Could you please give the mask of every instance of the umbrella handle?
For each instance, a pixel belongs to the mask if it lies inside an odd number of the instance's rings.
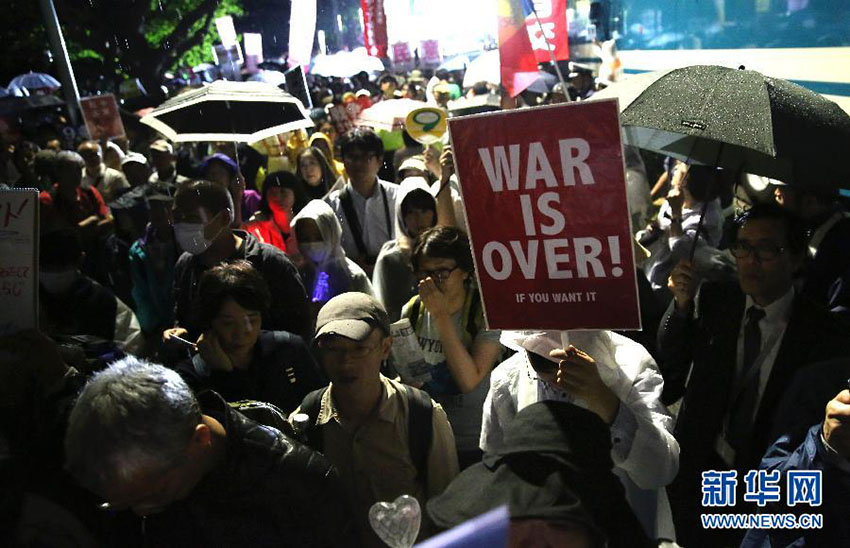
[[[701,208],[700,217],[694,238],[691,247],[689,254],[689,261],[693,262],[696,250],[698,244],[698,240],[701,233],[705,217],[709,203],[709,200],[705,200]]]

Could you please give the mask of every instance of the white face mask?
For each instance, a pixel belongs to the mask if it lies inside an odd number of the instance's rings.
[[[65,292],[71,287],[78,277],[78,271],[75,269],[60,271],[39,271],[39,281],[43,288],[50,294],[60,294]]]
[[[201,223],[175,223],[173,226],[175,237],[181,249],[193,255],[198,255],[204,252],[212,245],[212,240],[204,238],[204,231],[205,225]]]
[[[323,242],[309,242],[300,244],[299,247],[303,255],[307,257],[312,262],[319,265],[329,258],[331,250],[329,246]]]
[[[177,243],[183,250],[193,255],[197,255],[201,254],[207,250],[218,236],[223,228],[219,230],[212,239],[205,238],[205,227],[210,223],[186,223],[180,222],[173,225],[174,232]],[[206,217],[201,210],[202,218],[206,221]]]

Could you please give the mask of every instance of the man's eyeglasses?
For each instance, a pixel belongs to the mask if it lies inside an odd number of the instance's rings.
[[[362,359],[368,356],[380,346],[380,344],[372,346],[358,346],[351,348],[336,346],[332,343],[328,341],[321,340],[316,343],[320,351],[327,356],[334,359],[343,359],[347,356],[353,359]]]
[[[442,283],[446,281],[452,273],[452,272],[458,268],[457,264],[451,268],[443,268],[432,270],[421,270],[416,273],[417,280],[421,281],[429,277],[438,283]]]
[[[743,241],[735,241],[730,248],[730,251],[734,257],[740,259],[748,257],[753,254],[758,261],[768,261],[776,259],[781,254],[785,251],[786,247],[776,246],[755,246]]]

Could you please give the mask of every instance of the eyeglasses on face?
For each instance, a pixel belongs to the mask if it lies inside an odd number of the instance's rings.
[[[743,241],[735,241],[730,248],[730,251],[735,258],[739,259],[746,258],[754,254],[755,258],[760,261],[767,261],[774,260],[787,249],[781,246],[769,246],[771,245],[755,246]]]
[[[421,270],[416,273],[417,280],[421,281],[429,277],[438,283],[444,283],[458,267],[456,264],[454,267],[448,268],[441,268],[433,270]]]

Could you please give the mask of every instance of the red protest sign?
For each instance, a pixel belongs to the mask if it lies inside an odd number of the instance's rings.
[[[440,52],[439,41],[434,39],[429,39],[421,41],[421,59],[423,63],[428,64],[439,65],[441,61],[441,54]]]
[[[606,100],[485,114],[449,119],[449,126],[487,324],[492,329],[640,329],[640,319],[617,102]]]
[[[80,106],[90,138],[94,140],[103,140],[125,136],[125,130],[119,114],[117,103],[113,94],[104,94],[80,99]]]
[[[407,42],[397,42],[392,45],[393,59],[394,63],[399,64],[409,63],[413,61],[413,57],[410,50],[410,44]]]

